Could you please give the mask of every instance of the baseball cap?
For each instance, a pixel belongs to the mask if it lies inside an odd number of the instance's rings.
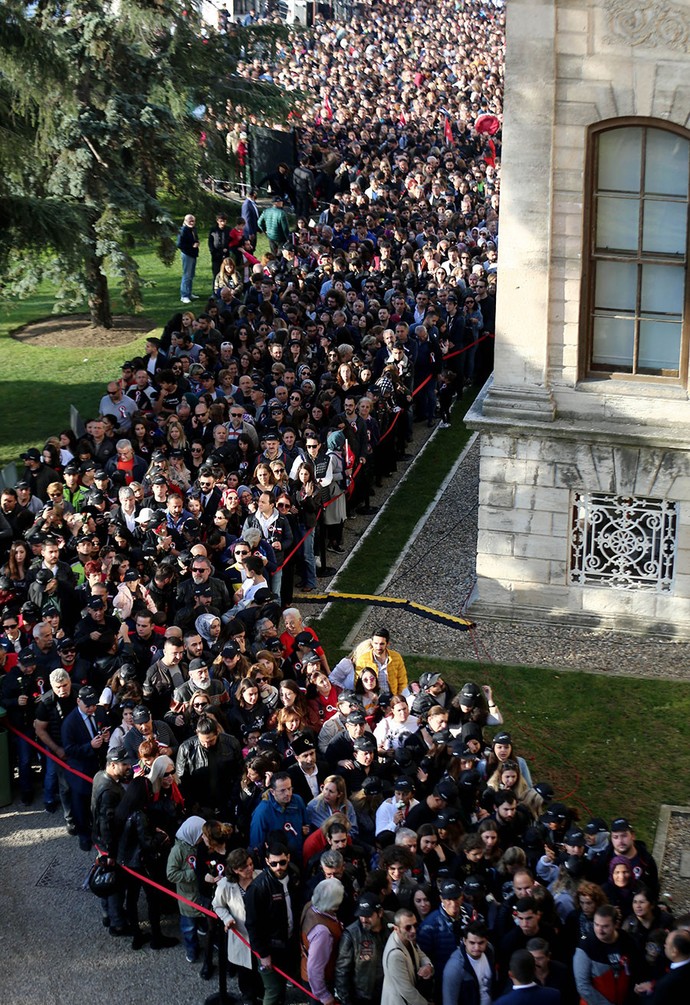
[[[425,689],[431,686],[440,680],[442,676],[440,673],[434,672],[424,672],[419,679],[419,684],[420,688]]]
[[[91,705],[96,705],[98,702],[98,695],[94,688],[88,685],[81,687],[78,693],[78,697],[84,704]]]
[[[91,596],[87,602],[87,607],[96,610],[103,609],[105,605],[103,599],[99,596]]]
[[[34,651],[31,647],[25,647],[18,653],[18,658],[21,663],[25,665],[36,665],[36,655]]]
[[[613,820],[611,826],[611,832],[621,832],[633,830],[632,826],[627,818],[620,817]]]
[[[147,706],[143,705],[139,705],[134,709],[133,716],[133,722],[137,724],[147,722],[152,718],[151,713]]]
[[[312,647],[314,644],[318,644],[318,640],[309,632],[305,631],[301,631],[296,635],[294,640],[296,645]]]
[[[355,916],[370,917],[376,912],[382,910],[382,904],[379,896],[373,892],[365,891],[360,896],[355,909]]]
[[[140,523],[144,523],[149,521],[152,519],[154,511],[150,508],[144,507],[135,518],[135,522]]]
[[[125,583],[133,582],[137,581],[141,579],[141,574],[137,570],[133,569],[129,569],[126,573],[124,579]]]
[[[376,741],[372,734],[365,734],[365,735],[354,740],[353,746],[356,751],[375,752],[377,748],[376,745]],[[348,722],[350,717],[348,715]]]
[[[501,731],[494,736],[492,740],[492,746],[496,744],[512,744],[512,739],[511,734],[505,731]]]
[[[199,658],[195,658],[190,662],[189,667],[189,671],[192,672],[200,670],[208,670],[208,665],[206,660]]]
[[[458,899],[463,895],[463,891],[459,883],[453,879],[445,879],[439,885],[439,891],[442,899]]]
[[[395,780],[394,785],[394,791],[410,791],[414,788],[411,782],[407,777],[402,776]]]
[[[240,653],[240,649],[236,642],[231,640],[226,643],[223,648],[222,653],[222,657],[232,657],[237,655]]]
[[[592,836],[599,834],[608,832],[608,827],[604,819],[595,817],[589,820],[584,829],[585,834]]]
[[[30,448],[25,452],[20,455],[21,459],[28,460],[40,460],[41,456],[39,451],[35,448]]]
[[[363,711],[355,710],[348,715],[345,720],[347,724],[356,725],[362,725],[366,724],[366,718]]]
[[[72,650],[76,649],[74,641],[71,637],[64,637],[57,642],[57,647],[59,652],[63,652],[67,650]]]
[[[585,843],[585,839],[583,831],[578,828],[574,828],[565,833],[563,840],[565,844],[576,846],[584,847]]]
[[[128,759],[124,747],[115,747],[108,750],[106,757],[106,762],[111,763],[126,763]]]

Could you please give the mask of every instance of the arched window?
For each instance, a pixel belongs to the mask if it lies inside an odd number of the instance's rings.
[[[688,331],[688,213],[690,168],[690,132],[652,119],[599,123],[590,129],[588,159],[588,201],[586,221],[583,320],[586,327],[587,371],[591,376],[604,374],[687,381]]]

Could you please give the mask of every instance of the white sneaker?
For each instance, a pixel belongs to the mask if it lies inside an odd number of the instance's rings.
[[[439,430],[440,429],[445,429],[450,428],[450,423],[442,422],[441,421],[438,425]]]
[[[199,295],[197,295],[191,294],[191,299],[193,300],[200,299]]]
[[[191,299],[188,297],[180,297],[180,302],[184,304],[187,304],[191,303]]]

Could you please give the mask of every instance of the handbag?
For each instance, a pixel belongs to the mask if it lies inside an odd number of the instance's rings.
[[[107,898],[115,893],[118,885],[118,878],[117,867],[108,861],[107,855],[99,855],[96,859],[92,866],[87,880],[88,886],[92,893],[101,898]]]

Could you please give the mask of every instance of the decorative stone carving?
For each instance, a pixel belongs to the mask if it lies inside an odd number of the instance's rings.
[[[658,47],[686,52],[690,51],[690,16],[688,10],[660,0],[606,0],[611,35],[604,40],[609,44]]]

